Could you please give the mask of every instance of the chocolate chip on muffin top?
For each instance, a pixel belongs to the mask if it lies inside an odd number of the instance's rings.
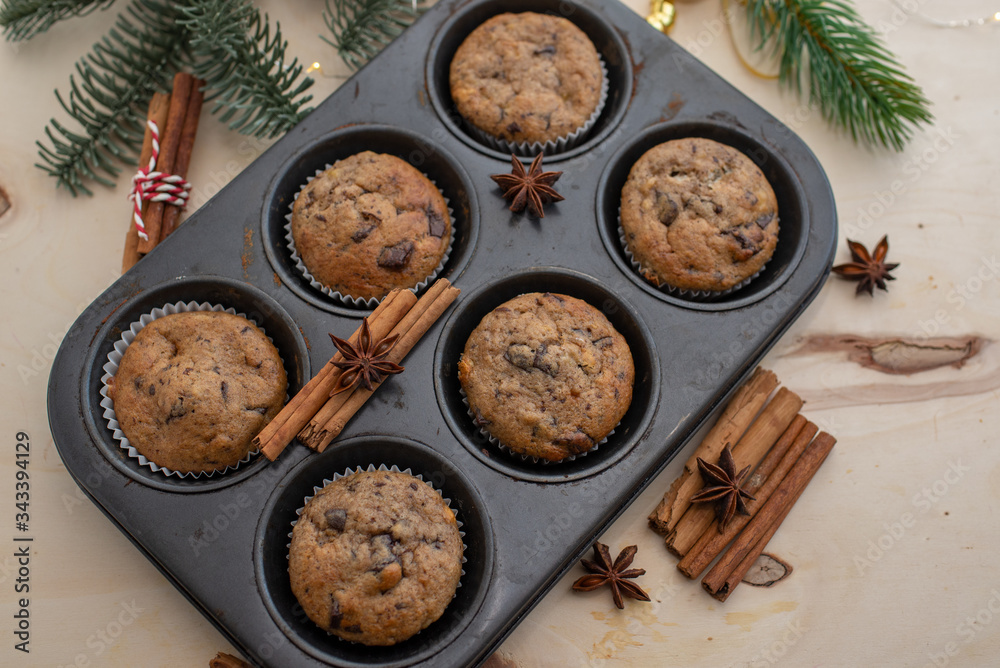
[[[310,619],[324,630],[345,639],[369,645],[391,645],[406,640],[438,619],[454,596],[460,578],[463,547],[454,513],[437,492],[419,479],[405,473],[381,470],[354,473],[329,483],[307,503],[293,531],[288,562],[292,591]]]
[[[604,75],[596,48],[583,31],[565,18],[529,12],[519,14],[507,13],[493,17],[476,28],[459,47],[451,63],[449,76],[452,97],[460,114],[477,128],[490,135],[515,144],[552,141],[570,135],[584,126],[599,107]]]
[[[634,373],[633,358],[625,340],[600,311],[581,300],[566,295],[530,293],[509,300],[486,315],[468,338],[458,369],[460,381],[477,424],[514,452],[550,461],[558,461],[590,450],[610,433],[625,414],[631,402]]]
[[[755,275],[772,256],[777,244],[779,227],[776,195],[758,166],[740,151],[709,139],[687,138],[663,143],[647,151],[632,167],[622,192],[621,220],[626,246],[640,266],[642,275],[656,285],[665,285],[683,290],[724,291]]]
[[[313,277],[332,291],[360,299],[380,299],[394,288],[412,288],[429,277],[440,266],[451,240],[451,221],[443,195],[425,175],[396,156],[365,151],[339,161],[312,180],[300,193],[293,206],[291,229],[296,251]]]
[[[287,391],[287,379],[278,351],[264,333],[246,318],[224,312],[198,311],[166,315],[147,324],[124,351],[109,391],[119,426],[131,445],[141,454],[159,466],[182,473],[211,472],[235,465],[250,452],[253,437],[282,409]]]

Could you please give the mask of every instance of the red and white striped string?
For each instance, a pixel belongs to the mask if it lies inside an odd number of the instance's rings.
[[[128,198],[133,202],[134,213],[133,217],[139,236],[144,240],[148,239],[141,213],[143,201],[163,202],[180,207],[186,206],[191,186],[183,177],[154,170],[160,151],[158,127],[154,120],[147,120],[147,125],[151,133],[152,141],[152,151],[148,166],[140,166],[132,181],[132,188]]]

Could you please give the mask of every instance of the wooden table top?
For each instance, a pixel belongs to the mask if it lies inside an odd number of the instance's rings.
[[[683,577],[645,519],[695,446],[689,445],[601,538],[615,551],[628,544],[639,545],[636,565],[648,571],[639,581],[654,599],[616,610],[605,593],[578,594],[569,587],[584,570],[575,568],[547,595],[489,662],[492,667],[651,665],[721,666],[810,665],[978,666],[995,664],[1000,652],[1000,523],[1000,443],[996,434],[1000,409],[1000,263],[1000,77],[1000,25],[950,30],[904,13],[888,0],[856,0],[863,17],[883,31],[889,45],[932,101],[936,121],[899,153],[857,146],[775,82],[752,75],[737,59],[716,1],[680,2],[672,38],[797,132],[817,155],[829,175],[839,210],[838,262],[848,261],[845,237],[873,246],[884,233],[891,239],[890,260],[901,263],[889,293],[854,297],[854,284],[832,277],[812,305],[767,356],[764,365],[807,401],[803,413],[840,441],[767,549],[794,565],[793,575],[771,588],[741,587],[723,604]],[[127,177],[89,197],[72,198],[32,164],[48,117],[65,118],[51,91],[65,91],[72,66],[112,24],[115,9],[63,23],[26,44],[0,46],[0,183],[10,207],[0,202],[0,274],[7,314],[0,326],[0,435],[6,442],[0,468],[6,539],[14,538],[17,433],[24,432],[31,442],[30,655],[15,651],[18,564],[13,541],[0,551],[0,588],[4,611],[0,665],[203,666],[219,651],[236,651],[83,495],[66,471],[49,435],[45,403],[48,370],[60,339],[82,309],[118,277],[127,212]],[[311,93],[320,100],[342,83],[346,70],[319,36],[322,3],[267,0],[260,4],[292,40],[291,53],[306,62],[320,61],[329,77],[319,77]],[[205,189],[219,188],[249,164],[265,145],[226,130],[205,112],[190,177]],[[952,3],[904,3],[937,18],[980,17],[1000,9],[995,3],[971,1]],[[633,10],[645,12],[645,0],[627,0]]]

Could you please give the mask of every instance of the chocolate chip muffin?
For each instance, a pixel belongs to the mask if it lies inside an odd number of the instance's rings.
[[[650,149],[633,165],[622,191],[621,220],[626,246],[640,266],[641,274],[653,284],[681,290],[719,292],[734,288],[760,271],[773,254],[778,241],[779,224],[776,198],[771,186],[755,163],[736,149],[705,138],[687,138],[667,142]]]
[[[514,144],[554,141],[583,128],[598,109],[602,96],[603,72],[597,50],[585,33],[567,19],[530,12],[516,14],[508,13],[495,16],[476,28],[460,45],[450,65],[449,77],[452,97],[458,111],[472,125],[487,134]]]
[[[147,324],[124,351],[115,375],[109,382],[108,395],[112,399],[116,418],[124,435],[138,452],[159,466],[181,473],[212,472],[236,465],[250,453],[253,437],[282,409],[287,391],[287,377],[277,350],[265,334],[246,318],[222,312],[200,311],[166,315]]]
[[[301,191],[293,206],[291,229],[296,250],[312,277],[332,291],[360,299],[380,299],[394,288],[412,288],[432,275],[442,262],[451,240],[451,222],[444,196],[425,175],[398,157],[366,151],[339,161],[314,179]]]
[[[442,497],[423,481],[406,473],[382,470],[355,473],[331,482],[309,500],[293,530],[289,560],[289,572],[292,591],[310,619],[321,628],[344,639],[369,645],[392,645],[406,640],[438,619],[452,599],[460,579],[463,547],[455,516]]]
[[[587,452],[608,435],[625,414],[631,402],[634,377],[633,357],[625,340],[600,311],[581,300],[564,295],[527,293],[502,304],[484,317],[467,340],[458,368],[460,381],[476,423],[511,451],[551,462]]]

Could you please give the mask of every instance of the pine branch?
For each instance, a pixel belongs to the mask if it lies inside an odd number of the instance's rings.
[[[82,132],[70,130],[53,118],[45,131],[51,146],[36,141],[42,162],[36,165],[54,177],[75,196],[80,192],[92,194],[83,181],[90,180],[108,186],[121,170],[117,163],[134,161],[143,137],[145,106],[154,91],[169,89],[170,78],[176,69],[188,37],[186,30],[177,24],[178,14],[169,0],[137,0],[116,21],[112,29],[75,68],[79,79],[71,75],[68,101],[56,90],[56,96],[64,110],[80,124]]]
[[[326,0],[325,21],[333,37],[332,41],[321,35],[323,40],[335,47],[341,58],[353,69],[358,69],[385,47],[427,9],[420,0],[334,0],[332,9],[330,0]]]
[[[107,9],[115,0],[5,0],[0,10],[0,24],[8,41],[20,41],[27,40],[49,29],[55,23],[71,16],[83,16],[99,9]]]
[[[223,111],[220,119],[239,132],[259,137],[274,137],[286,131],[301,120],[311,110],[302,108],[313,96],[301,96],[314,83],[307,77],[296,83],[303,69],[296,57],[286,64],[287,41],[283,40],[277,22],[272,35],[267,15],[263,16],[246,0],[190,0],[179,10],[185,15],[181,22],[189,30],[191,37],[190,45],[195,59],[194,75],[206,81],[207,91],[214,91],[212,113]]]
[[[905,71],[872,28],[865,23],[851,4],[845,0],[746,0],[746,9],[751,28],[751,39],[765,45],[773,37],[780,52],[779,81],[801,93],[804,78],[808,79],[810,103],[817,103],[825,119],[847,130],[853,139],[901,150],[912,136],[915,126],[934,120],[929,108],[930,102]]]

